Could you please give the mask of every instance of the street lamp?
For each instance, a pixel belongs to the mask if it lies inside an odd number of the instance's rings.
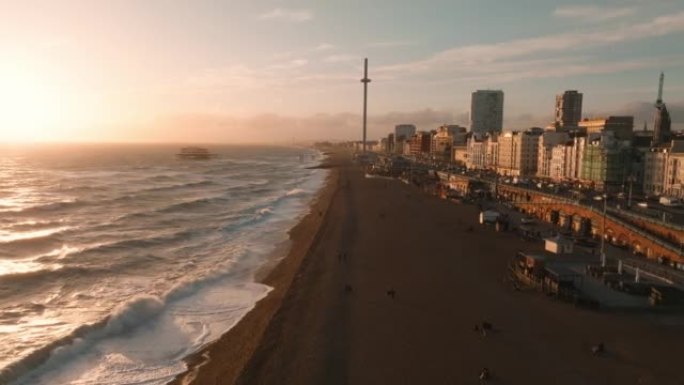
[[[606,264],[605,246],[606,230],[606,223],[607,201],[607,194],[602,194],[603,206],[603,214],[602,223],[601,246],[600,254],[601,260],[601,266],[605,268]]]

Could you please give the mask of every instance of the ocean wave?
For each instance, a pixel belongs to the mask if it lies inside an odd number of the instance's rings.
[[[76,267],[65,268],[63,265],[57,264],[37,264],[24,264],[16,266],[14,270],[6,270],[6,272],[0,275],[0,283],[18,285],[20,284],[31,283],[43,281],[46,279],[54,279],[72,276],[78,274],[82,274],[88,270],[84,268]]]
[[[25,232],[20,232],[0,231],[0,244],[6,244],[14,242],[28,241],[37,239],[50,237],[56,234],[64,232],[73,228],[74,227],[68,226],[62,226],[60,227],[43,229]]]
[[[15,213],[23,215],[28,215],[43,214],[81,206],[85,204],[85,202],[78,199],[69,199],[61,201],[35,205],[22,208],[11,209],[7,210],[3,210],[3,212],[8,212]]]
[[[304,190],[300,188],[296,188],[291,190],[286,193],[286,196],[291,196],[300,195],[306,192]]]
[[[186,212],[191,213],[195,210],[220,203],[226,203],[230,200],[222,196],[217,197],[207,198],[199,198],[179,203],[175,203],[155,211],[161,213]]]
[[[0,371],[0,383],[8,383],[16,380],[16,384],[30,384],[37,378],[49,371],[62,367],[68,362],[85,353],[101,340],[127,334],[156,319],[168,308],[169,304],[183,299],[196,293],[203,288],[235,274],[228,269],[218,269],[209,275],[177,284],[163,296],[143,295],[137,296],[129,301],[118,306],[106,317],[100,321],[78,327],[68,335],[34,351],[20,360],[9,365]],[[267,288],[266,293],[271,289]]]
[[[268,215],[273,213],[273,209],[270,207],[265,207],[267,208],[262,208],[257,210],[257,215],[260,216]]]
[[[181,183],[165,186],[161,186],[144,189],[137,191],[137,193],[157,192],[170,191],[184,189],[211,186],[217,184],[213,181],[209,180],[204,180],[196,182]]]

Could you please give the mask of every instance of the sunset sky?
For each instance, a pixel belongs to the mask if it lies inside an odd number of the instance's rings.
[[[385,135],[397,123],[416,123],[420,129],[432,129],[442,123],[466,124],[471,91],[478,89],[502,89],[505,93],[505,128],[518,129],[547,124],[552,118],[554,95],[569,88],[584,92],[584,115],[618,113],[635,115],[640,128],[645,120],[652,126],[651,106],[655,98],[660,70],[666,73],[665,97],[677,128],[684,128],[684,3],[680,0],[615,0],[602,2],[466,0],[300,1],[270,0],[180,1],[162,0],[100,1],[94,0],[8,1],[0,3],[0,141],[283,142],[314,139],[357,139],[360,135],[362,58],[369,57],[371,82],[369,94],[370,138]]]

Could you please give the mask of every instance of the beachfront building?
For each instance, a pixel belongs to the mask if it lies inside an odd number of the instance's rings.
[[[563,145],[570,141],[570,137],[568,133],[564,132],[546,131],[542,133],[539,139],[538,157],[537,164],[537,176],[544,178],[551,178],[551,167],[552,151],[556,146]]]
[[[489,170],[496,170],[498,162],[498,134],[493,133],[486,136],[485,143],[485,168]]]
[[[454,164],[465,167],[467,165],[468,153],[468,149],[467,145],[455,145],[452,149],[453,159]]]
[[[436,131],[432,133],[431,138],[431,154],[434,159],[449,161],[452,150],[453,144],[453,135],[448,131],[448,126],[445,125],[440,127]]]
[[[494,132],[501,132],[503,125],[503,111],[504,95],[502,90],[479,90],[472,93],[471,98],[470,121],[470,131],[473,133],[482,134]]]
[[[395,126],[395,133],[394,131],[395,138],[398,138],[403,137],[405,140],[410,138],[416,134],[416,126],[412,124],[400,124]]]
[[[467,144],[466,165],[467,169],[484,169],[486,166],[486,151],[487,147],[484,137],[479,135],[474,134],[469,137]]]
[[[506,132],[498,137],[497,153],[498,153],[496,170],[498,174],[509,176],[528,176],[536,174],[537,166],[539,142],[542,133],[528,130],[523,132]]]
[[[633,116],[610,116],[606,118],[588,119],[581,120],[578,124],[580,131],[589,134],[596,133],[596,134],[604,132],[613,132],[616,140],[631,140],[633,136],[634,118]]]
[[[394,135],[393,133],[389,133],[386,139],[386,152],[390,154],[394,153],[395,139]]]
[[[624,147],[624,142],[618,141],[615,137],[612,131],[602,132],[598,137],[589,136],[585,145],[582,163],[581,176],[581,180],[585,183],[589,184],[598,190],[609,192],[613,192],[621,190],[626,182],[629,170],[630,170],[628,146]]]
[[[670,153],[666,167],[664,185],[664,194],[668,196],[684,199],[684,149],[682,149],[677,152]]]
[[[549,163],[549,178],[555,181],[561,181],[571,179],[573,167],[573,147],[572,142],[568,143],[566,142],[553,147],[551,151],[551,157]]]
[[[680,140],[673,140],[666,144],[661,144],[660,146],[654,147],[646,154],[644,163],[643,192],[649,195],[669,195],[679,197],[682,195],[682,186],[684,174],[682,159],[684,158],[684,141]]]
[[[580,180],[583,159],[587,141],[587,134],[579,132],[573,132],[570,136],[570,144],[571,148],[569,149],[570,153],[569,158],[570,163],[567,165],[565,178],[572,181],[576,181]]]
[[[581,119],[582,111],[582,104],[583,94],[575,90],[569,90],[561,94],[556,96],[555,111],[555,126],[557,130],[564,130],[576,128]]]
[[[422,131],[415,134],[407,141],[409,148],[409,155],[417,157],[429,157],[431,148],[431,133]]]

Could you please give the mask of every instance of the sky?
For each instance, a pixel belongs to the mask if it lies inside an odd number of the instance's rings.
[[[105,1],[101,0],[21,1],[10,0],[0,3],[0,141],[234,142],[284,143],[326,139],[360,139],[361,129],[363,58],[369,58],[369,138],[378,138],[392,131],[395,124],[412,123],[427,131],[445,123],[467,125],[471,93],[478,89],[500,89],[505,92],[504,129],[519,129],[547,125],[553,119],[554,95],[573,88],[584,94],[584,116],[593,117],[614,114],[634,114],[639,128],[652,124],[659,72],[665,71],[664,99],[670,109],[675,128],[684,130],[684,3],[680,0],[606,0],[602,1],[500,0],[326,0],[226,0],[222,1],[132,0]]]

